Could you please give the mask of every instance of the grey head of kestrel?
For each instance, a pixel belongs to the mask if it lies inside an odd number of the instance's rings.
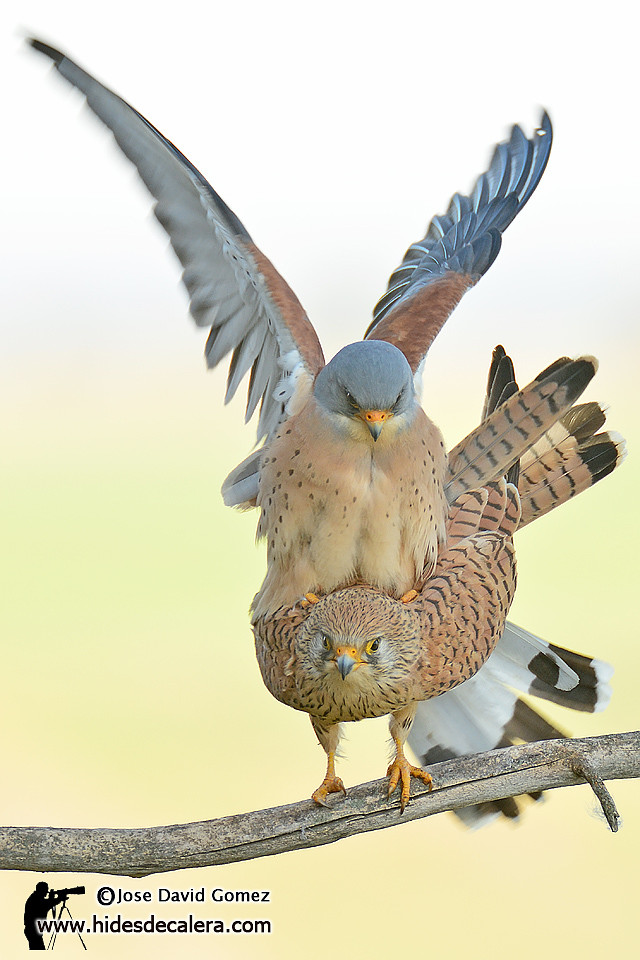
[[[352,437],[361,438],[363,425],[375,442],[380,438],[382,431],[393,436],[399,431],[411,426],[418,406],[412,370],[404,354],[395,346],[385,341],[369,340],[347,345],[334,356],[319,373],[314,383],[313,394],[322,410],[339,429]]]

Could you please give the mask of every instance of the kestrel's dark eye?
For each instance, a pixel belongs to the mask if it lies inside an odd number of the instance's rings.
[[[323,636],[322,639],[323,646],[326,651],[329,651],[331,648],[331,643],[330,639],[326,636]]]
[[[397,406],[400,402],[402,399],[404,391],[401,391],[396,400],[394,406]]]
[[[366,647],[366,653],[369,654],[374,653],[378,650],[380,643],[380,639],[376,638],[368,643]]]

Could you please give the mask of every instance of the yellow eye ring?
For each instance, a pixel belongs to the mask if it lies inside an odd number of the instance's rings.
[[[327,636],[323,636],[322,641],[324,649],[328,651],[331,649],[331,643],[328,637]]]
[[[366,648],[366,652],[368,655],[374,653],[378,650],[380,643],[380,638],[375,638],[377,639],[372,640],[367,644]]]

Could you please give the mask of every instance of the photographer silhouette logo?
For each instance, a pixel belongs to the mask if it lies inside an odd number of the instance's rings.
[[[46,950],[43,937],[38,926],[38,921],[45,921],[48,913],[52,911],[52,917],[56,918],[56,907],[62,903],[58,919],[66,912],[71,920],[71,915],[67,903],[67,898],[72,895],[85,894],[85,887],[81,886],[59,890],[50,890],[47,881],[40,881],[25,902],[24,915],[24,933],[29,945],[30,950]],[[57,931],[53,930],[47,949],[54,949]],[[81,943],[86,951],[86,946],[78,932]]]

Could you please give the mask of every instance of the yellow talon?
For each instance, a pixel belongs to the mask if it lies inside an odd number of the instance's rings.
[[[399,783],[401,783],[401,794],[400,805],[402,814],[409,800],[411,777],[421,780],[431,791],[432,785],[432,779],[429,773],[424,770],[409,763],[404,754],[401,741],[396,740],[396,757],[388,768],[387,775],[389,777],[388,796],[392,795]]]
[[[311,799],[321,806],[328,806],[327,799],[328,795],[332,793],[343,793],[346,797],[346,790],[340,777],[335,776],[333,777],[326,777],[320,786],[313,793]]]
[[[309,592],[305,594],[303,599],[300,604],[304,607],[309,605],[314,604],[319,602],[320,598],[313,593]]]
[[[408,603],[414,600],[418,595],[418,591],[414,589],[411,589],[400,598],[400,602],[404,603]]]
[[[328,794],[335,793],[343,793],[346,797],[346,790],[341,779],[335,775],[335,754],[331,750],[327,755],[327,769],[325,777],[322,783],[313,793],[311,799],[321,806],[328,806],[327,801]]]

